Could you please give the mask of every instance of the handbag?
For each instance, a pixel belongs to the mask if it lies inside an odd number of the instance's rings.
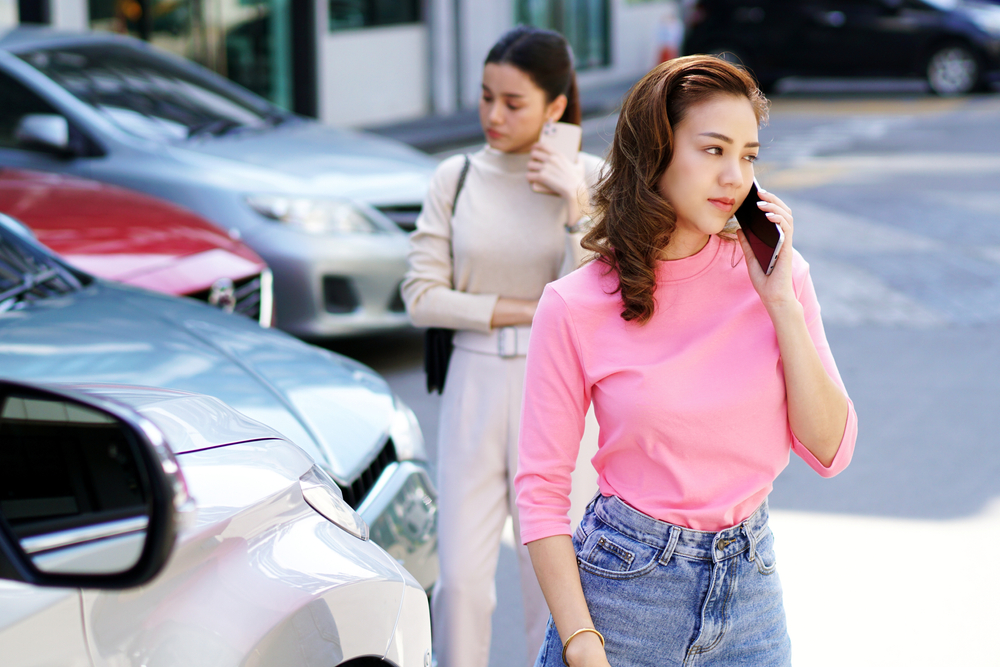
[[[455,330],[451,329],[434,327],[426,329],[424,343],[424,368],[426,376],[428,393],[442,393],[453,349],[453,339]],[[453,202],[451,217],[453,219],[459,196],[464,184],[470,165],[470,157],[466,154],[464,164],[460,174]]]

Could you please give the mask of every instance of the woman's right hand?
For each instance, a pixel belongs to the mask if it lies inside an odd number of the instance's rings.
[[[610,667],[603,645],[599,637],[590,631],[578,635],[572,639],[566,649],[566,662],[572,667]]]
[[[528,300],[500,297],[495,305],[491,321],[491,328],[498,328],[510,326],[526,326],[531,324],[538,304],[538,300]]]

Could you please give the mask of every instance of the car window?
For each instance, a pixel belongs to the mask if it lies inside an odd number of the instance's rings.
[[[52,106],[29,89],[5,73],[0,71],[0,130],[0,147],[8,148],[19,147],[14,135],[17,126],[22,117],[28,114],[54,114],[59,113]]]
[[[100,111],[122,129],[145,138],[168,140],[182,139],[202,133],[218,134],[240,128],[265,126],[285,119],[287,114],[263,100],[255,100],[250,93],[241,96],[212,80],[212,75],[197,76],[173,61],[169,57],[119,44],[98,44],[37,50],[19,54],[22,59],[52,79],[82,101]]]

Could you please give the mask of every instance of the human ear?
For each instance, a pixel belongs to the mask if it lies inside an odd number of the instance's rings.
[[[568,104],[568,100],[566,94],[561,94],[546,106],[545,115],[547,121],[552,122],[557,122],[563,115]]]

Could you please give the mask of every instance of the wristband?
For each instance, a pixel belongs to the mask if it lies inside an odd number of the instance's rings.
[[[570,667],[566,659],[566,653],[568,646],[572,639],[581,634],[589,632],[597,635],[601,641],[602,649],[605,645],[605,640],[602,634],[597,630],[593,628],[581,628],[570,635],[563,644],[562,657],[563,664],[567,667]]]

